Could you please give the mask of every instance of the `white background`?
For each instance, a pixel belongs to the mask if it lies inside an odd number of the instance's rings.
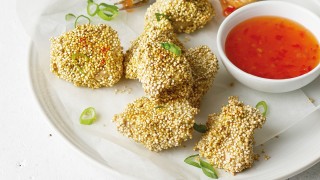
[[[12,180],[21,179],[25,180],[42,179],[52,180],[60,179],[64,180],[69,179],[85,180],[90,179],[98,180],[107,179],[116,179],[104,169],[87,159],[74,149],[51,127],[36,101],[29,82],[28,65],[28,51],[30,40],[24,31],[16,14],[15,5],[15,1],[2,1],[0,8],[0,17],[1,21],[0,34],[0,88],[0,110],[1,114],[0,131],[0,180]],[[310,169],[290,179],[296,180],[301,179],[313,180],[320,179],[320,162]]]

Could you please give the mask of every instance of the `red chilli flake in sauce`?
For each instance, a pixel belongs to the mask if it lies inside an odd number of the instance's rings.
[[[311,32],[301,25],[291,20],[279,17],[267,16],[262,16],[247,20],[234,27],[228,35],[225,43],[226,54],[233,64],[242,70],[253,75],[265,78],[274,79],[286,79],[296,77],[304,74],[310,71],[318,65],[320,57],[319,48],[319,44],[315,37]]]

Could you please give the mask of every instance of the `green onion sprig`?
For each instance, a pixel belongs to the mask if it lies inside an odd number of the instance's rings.
[[[258,110],[260,106],[261,108],[262,106],[263,110],[262,114],[265,118],[268,110],[268,106],[266,102],[265,101],[261,101],[257,103],[256,107]]]
[[[87,0],[87,14],[92,17],[96,15],[97,15],[102,19],[108,21],[112,20],[113,19],[117,16],[119,12],[119,8],[117,6],[104,3],[97,4],[92,0]],[[88,17],[84,15],[75,16],[74,14],[70,13],[69,13],[65,15],[65,20],[68,21],[75,19],[74,26],[75,28],[78,24],[79,19],[87,19],[89,25],[91,23],[91,19]]]
[[[161,43],[161,46],[165,49],[173,53],[178,56],[180,56],[182,52],[181,51],[180,47],[172,43],[164,42],[165,43]]]
[[[193,128],[194,128],[197,132],[204,133],[208,130],[207,129],[206,125],[199,124],[199,125],[195,123],[194,124]]]
[[[93,107],[89,107],[87,108],[81,113],[80,118],[80,123],[84,125],[91,125],[96,119],[96,112],[94,108]]]
[[[217,173],[211,164],[205,161],[200,158],[199,154],[195,154],[188,157],[184,160],[184,162],[195,167],[200,168],[201,168],[204,174],[209,177],[213,179],[218,179],[218,177]]]

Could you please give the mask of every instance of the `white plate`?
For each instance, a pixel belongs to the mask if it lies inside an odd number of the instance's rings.
[[[48,42],[43,43],[47,43],[43,47],[31,45],[29,60],[30,78],[37,99],[52,125],[78,150],[107,169],[120,174],[125,177],[144,179],[207,179],[199,169],[186,165],[183,161],[186,156],[197,153],[192,151],[192,147],[199,138],[200,134],[194,133],[194,138],[186,143],[186,148],[177,148],[159,153],[150,152],[138,144],[124,137],[117,132],[115,126],[111,121],[112,116],[116,113],[123,111],[126,104],[143,95],[141,85],[135,81],[123,80],[113,88],[106,88],[95,90],[84,88],[78,88],[57,78],[49,72]],[[290,107],[291,103],[285,105],[289,109],[304,104],[312,109],[313,113],[300,121],[294,121],[293,126],[288,129],[280,135],[280,138],[270,140],[262,146],[255,147],[256,151],[263,150],[272,158],[266,161],[262,158],[250,169],[234,176],[219,170],[220,179],[274,179],[290,177],[308,168],[320,160],[320,144],[317,143],[320,138],[320,120],[319,122],[320,112],[313,109],[305,101]],[[221,81],[217,80],[214,87],[205,97],[201,114],[197,117],[197,121],[205,121],[207,114],[217,111],[223,100],[216,104],[211,102],[218,99],[216,95],[225,88],[220,82],[224,81],[228,83],[233,81],[223,68],[219,73]],[[83,126],[79,124],[78,117],[82,110],[89,106],[96,107],[99,115],[99,120],[91,126]],[[319,96],[315,89],[319,87],[320,78],[303,90],[281,95],[289,101],[290,97],[305,98],[305,94],[315,98],[317,103]],[[279,103],[277,95],[263,94],[256,92],[248,93],[242,92],[239,98],[253,104],[259,97],[270,98],[269,102]],[[114,89],[122,89],[126,86],[132,89],[131,94],[116,94]],[[276,104],[274,104],[270,116],[274,115],[286,117],[286,113],[277,113]],[[196,37],[202,37],[201,32],[194,34],[191,41]],[[264,128],[260,135],[266,135],[269,129]],[[309,7],[313,9],[317,6],[310,1]],[[38,30],[44,33],[51,28]],[[307,113],[309,109],[302,110],[302,115]],[[201,41],[197,41],[191,46],[201,44]],[[211,23],[208,28],[217,28]],[[282,118],[284,122],[291,119]],[[237,88],[242,86],[236,83]],[[128,48],[128,43],[123,46]],[[290,117],[290,112],[285,111]],[[214,51],[216,47],[211,47]],[[214,33],[212,38],[214,42]]]

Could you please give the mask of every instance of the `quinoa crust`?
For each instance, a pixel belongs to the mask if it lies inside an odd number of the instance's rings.
[[[124,67],[125,65],[125,74],[126,78],[139,79],[146,94],[156,101],[166,102],[178,98],[187,98],[192,90],[192,86],[193,82],[192,73],[189,62],[184,55],[185,50],[182,44],[178,39],[176,35],[173,31],[170,24],[167,19],[162,19],[162,20],[146,27],[142,35],[140,35],[136,41],[134,41],[131,47],[127,52],[125,56]],[[183,52],[180,56],[178,56],[162,47],[160,43],[168,43],[177,45]]]
[[[73,30],[65,33],[58,37],[52,38],[50,39],[51,43],[50,70],[60,78],[73,83],[76,86],[83,86],[93,88],[110,87],[119,81],[123,73],[123,49],[120,45],[120,41],[116,32],[110,26],[101,24],[99,25],[93,25],[87,24],[78,26]]]
[[[254,134],[254,130],[262,127],[266,120],[258,109],[243,104],[243,102],[239,101],[237,97],[231,96],[233,97],[229,97],[228,105],[224,106],[219,114],[210,114],[207,123],[208,130],[195,147],[195,150],[199,150],[200,156],[205,158],[212,164],[219,168],[221,168],[228,172],[233,173],[241,172],[245,169],[250,168],[253,164],[255,156],[253,150]]]
[[[155,13],[165,14],[171,22],[174,28],[175,32],[180,33],[182,32],[189,33],[193,32],[201,28],[210,21],[215,14],[214,9],[211,3],[207,0],[158,0],[148,8],[145,17],[145,21],[147,25],[150,21],[155,15]]]
[[[124,112],[114,116],[113,121],[116,122],[118,131],[124,135],[142,144],[151,151],[159,151],[173,147],[180,146],[182,142],[192,138],[194,119],[195,114],[197,113],[197,109],[190,106],[187,100],[175,100],[162,104],[158,104],[146,97],[142,97],[132,103],[128,104]]]
[[[213,54],[208,46],[203,45],[195,48],[188,49],[185,56],[188,60],[192,70],[192,74],[194,81],[192,88],[192,93],[190,94],[189,101],[192,105],[194,107],[195,107],[199,108],[201,99],[209,89],[212,85],[219,68],[218,60],[217,59],[215,55]]]

